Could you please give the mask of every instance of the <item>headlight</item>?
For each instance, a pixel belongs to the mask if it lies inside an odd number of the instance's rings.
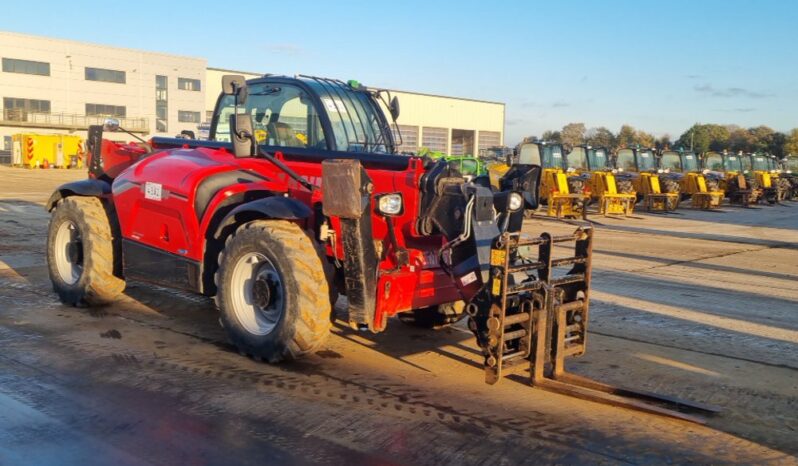
[[[621,167],[620,167],[617,169],[619,172],[623,172],[625,170]]]
[[[516,211],[522,208],[524,204],[524,200],[521,194],[513,192],[509,195],[509,199],[508,206],[510,211]]]
[[[659,170],[658,168],[657,173],[664,173],[664,170],[660,169]]]
[[[379,197],[378,202],[378,211],[382,214],[390,216],[393,216],[401,214],[403,209],[403,202],[401,194],[396,193],[394,194],[386,194]]]

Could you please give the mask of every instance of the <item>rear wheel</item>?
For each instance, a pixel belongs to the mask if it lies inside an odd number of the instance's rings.
[[[230,340],[242,353],[271,362],[295,359],[319,349],[329,335],[331,306],[328,284],[319,256],[311,238],[295,224],[285,221],[268,220],[251,222],[241,226],[228,240],[221,256],[217,277],[218,288],[216,302],[221,312],[221,320]]]
[[[47,260],[49,275],[55,291],[63,303],[75,306],[82,305],[100,305],[109,303],[125,289],[125,282],[114,274],[114,240],[108,215],[99,199],[91,197],[81,197],[73,196],[62,200],[57,204],[49,225],[47,251]]]
[[[664,193],[680,193],[680,184],[677,180],[673,179],[665,178],[663,182]],[[668,210],[676,210],[678,206],[681,201],[681,197],[680,195],[673,198],[668,198],[667,202],[667,206]]]
[[[418,309],[398,314],[399,320],[408,325],[416,327],[438,330],[449,326],[461,320],[464,316],[465,303],[459,300],[458,302]]]

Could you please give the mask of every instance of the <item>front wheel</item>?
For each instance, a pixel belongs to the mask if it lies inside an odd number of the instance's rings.
[[[54,290],[58,295],[61,302],[75,306],[84,305],[103,305],[112,301],[125,289],[125,282],[114,274],[115,257],[113,231],[109,217],[101,201],[97,198],[72,196],[62,200],[57,204],[50,221],[48,234],[47,253],[47,262],[49,274]]]
[[[221,312],[221,321],[231,342],[243,353],[272,363],[295,359],[318,350],[329,335],[331,306],[327,280],[319,256],[311,238],[294,223],[275,220],[259,220],[242,225],[227,241],[221,256],[217,277],[218,291],[215,301]]]

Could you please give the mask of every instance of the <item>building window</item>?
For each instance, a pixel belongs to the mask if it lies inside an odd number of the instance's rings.
[[[401,153],[414,153],[418,152],[419,146],[419,142],[418,138],[419,134],[419,126],[403,125],[398,125],[399,132],[401,133],[401,140],[399,134],[397,134],[396,127],[392,128],[394,135],[394,139],[397,145],[397,151]]]
[[[182,90],[195,91],[201,91],[201,81],[198,79],[178,78],[178,88]]]
[[[178,110],[178,121],[186,123],[200,123],[201,113],[202,112],[186,111]]]
[[[423,127],[422,138],[422,147],[425,147],[431,151],[446,153],[448,145],[448,128]]]
[[[50,76],[50,64],[45,62],[41,62],[8,58],[2,58],[2,70],[5,72],[29,74],[45,76]]]
[[[478,154],[482,151],[493,147],[497,147],[501,146],[501,133],[493,131],[478,131]]]
[[[213,112],[212,110],[208,110],[207,112],[206,110],[206,121],[209,122],[213,119]]]
[[[51,102],[47,100],[28,99],[3,97],[3,119],[13,121],[27,121],[27,113],[50,113],[51,107]]]
[[[85,67],[85,80],[97,81],[126,84],[126,73],[123,71]]]
[[[85,111],[87,116],[107,116],[118,117],[122,118],[126,117],[126,106],[120,106],[100,104],[91,104],[87,103],[85,106]]]
[[[167,76],[156,75],[156,132],[164,133],[168,131],[168,80]]]

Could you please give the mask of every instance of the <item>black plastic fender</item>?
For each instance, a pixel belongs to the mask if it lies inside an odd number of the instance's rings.
[[[236,207],[226,215],[217,227],[214,233],[214,238],[219,239],[224,228],[236,222],[237,218],[245,214],[255,214],[256,217],[261,218],[288,220],[303,220],[308,218],[312,212],[308,206],[295,199],[281,196],[272,196],[244,203]]]
[[[108,197],[111,193],[111,184],[102,180],[90,179],[83,180],[67,183],[60,186],[54,191],[47,202],[46,207],[47,211],[51,211],[59,200],[71,196],[102,197]]]

